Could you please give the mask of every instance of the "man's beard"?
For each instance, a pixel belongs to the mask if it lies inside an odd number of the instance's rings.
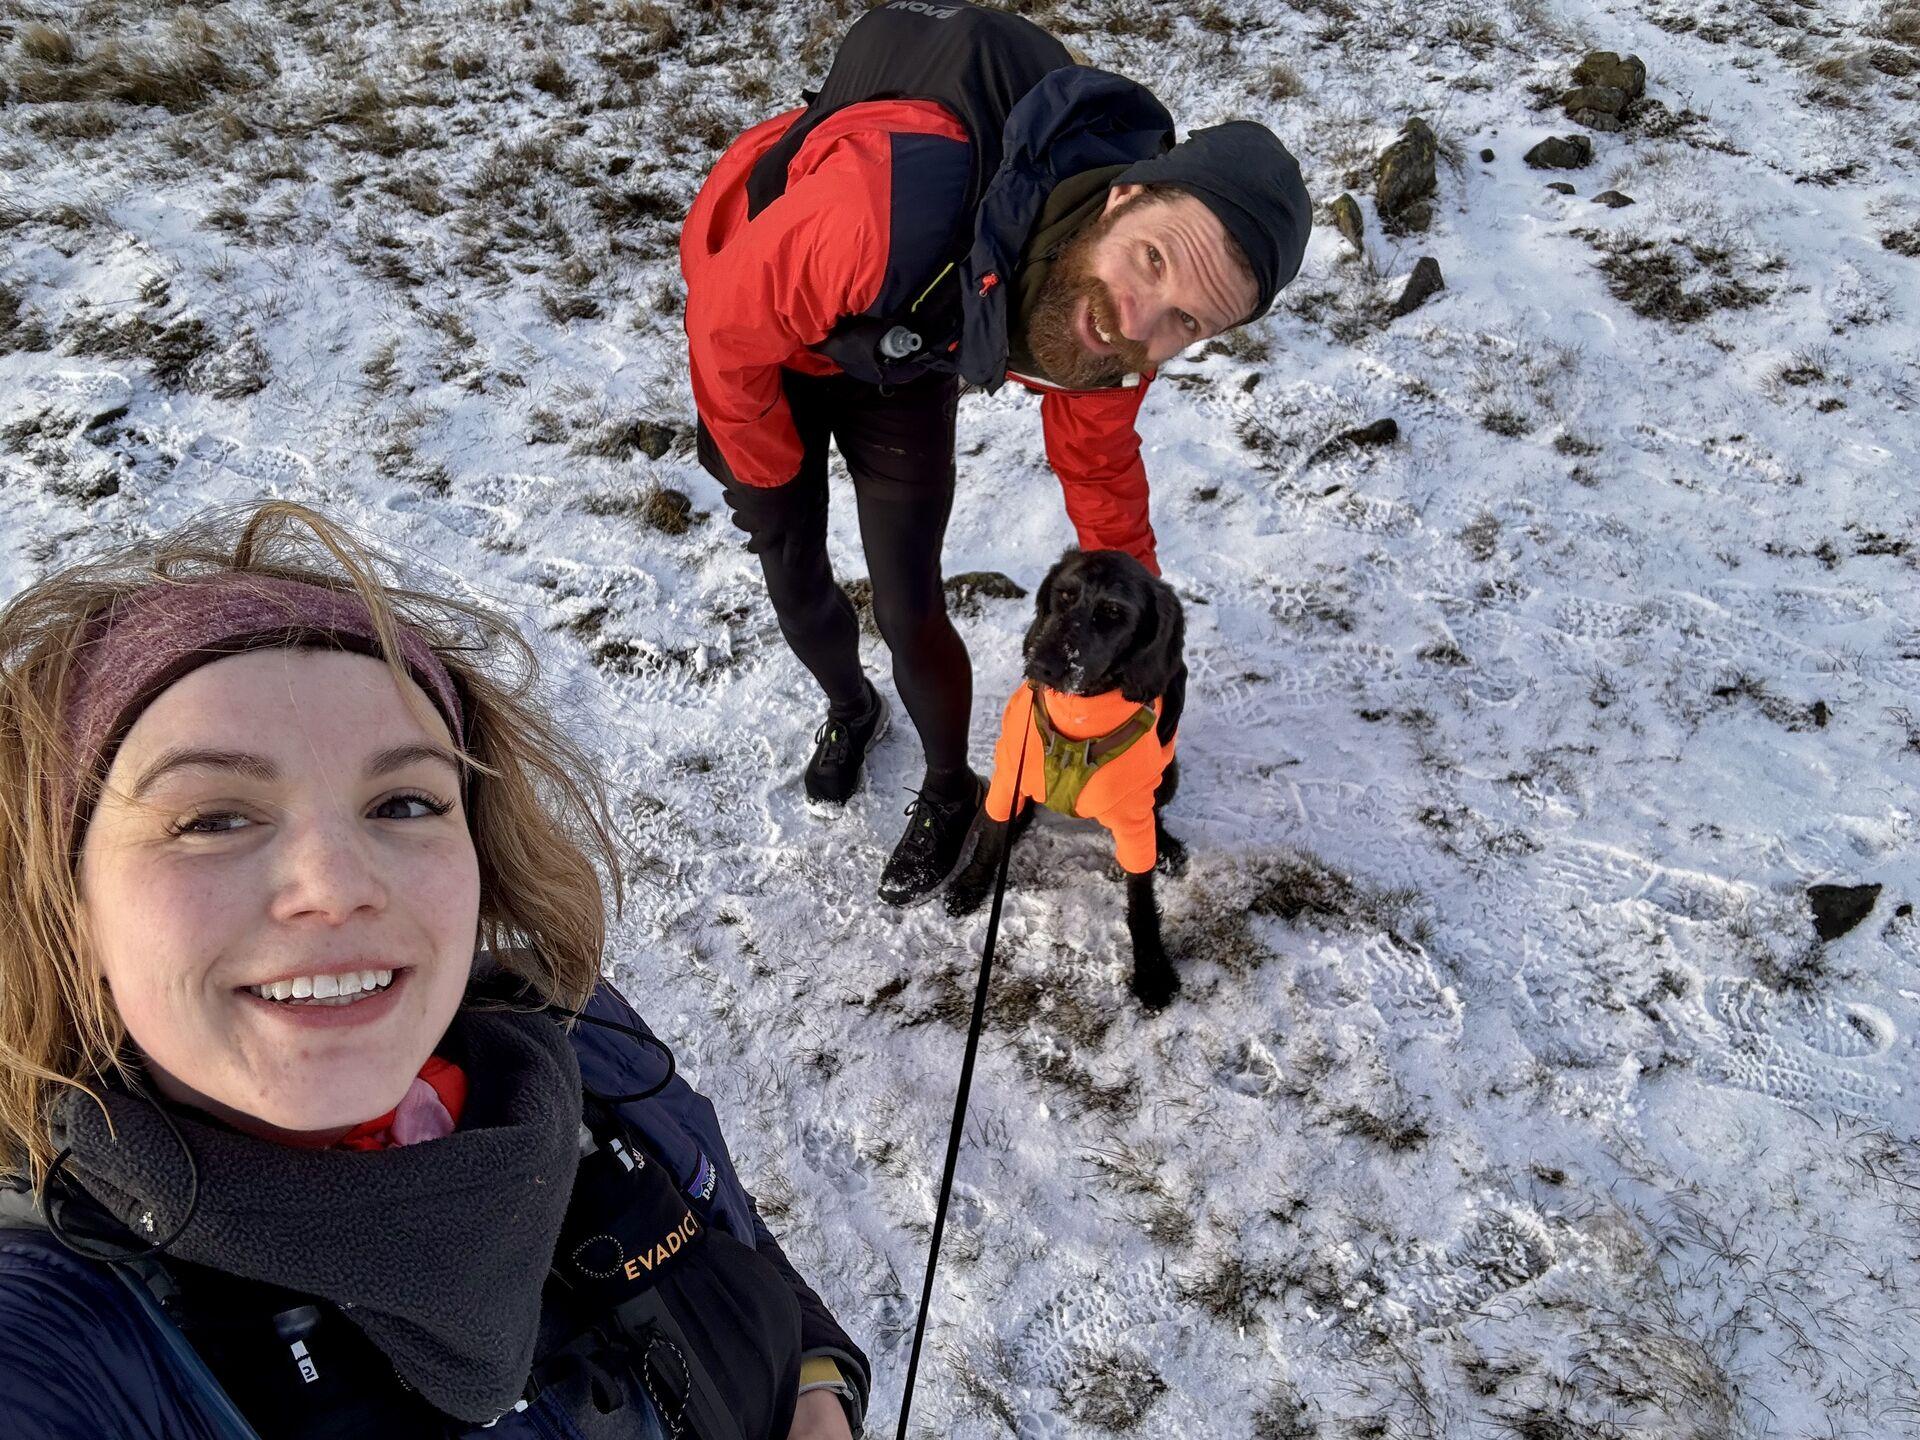
[[[1106,286],[1091,272],[1094,249],[1128,207],[1148,197],[1134,197],[1088,223],[1057,254],[1032,308],[1026,335],[1027,347],[1047,378],[1068,389],[1102,388],[1114,385],[1127,373],[1142,373],[1151,367],[1144,346],[1121,335],[1115,308]],[[1094,325],[1113,338],[1116,354],[1096,355],[1085,349],[1076,319],[1081,299],[1087,300]]]

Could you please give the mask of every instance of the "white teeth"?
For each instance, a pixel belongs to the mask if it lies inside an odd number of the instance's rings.
[[[389,968],[282,980],[245,988],[263,999],[333,1005],[352,1004],[367,994],[377,993],[391,985],[395,972]]]

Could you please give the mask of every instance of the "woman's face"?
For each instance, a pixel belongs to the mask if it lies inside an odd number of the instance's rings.
[[[429,726],[414,717],[383,662],[351,653],[283,650],[252,651],[203,665],[167,689],[141,713],[117,753],[81,850],[80,885],[86,933],[124,1023],[164,1092],[257,1133],[325,1141],[394,1107],[442,1037],[463,995],[477,937],[479,877],[448,730],[417,685],[403,681]]]

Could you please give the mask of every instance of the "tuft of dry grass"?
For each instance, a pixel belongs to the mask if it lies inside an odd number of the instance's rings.
[[[1695,323],[1720,310],[1739,310],[1755,307],[1771,297],[1773,290],[1753,284],[1736,270],[1731,252],[1724,246],[1690,239],[1662,242],[1643,236],[1583,229],[1572,232],[1592,244],[1601,257],[1595,264],[1607,278],[1609,292],[1640,316],[1678,326]]]
[[[1255,85],[1255,91],[1278,103],[1298,98],[1307,93],[1307,85],[1295,69],[1281,61],[1273,61],[1262,70]]]
[[[691,498],[676,488],[654,485],[632,494],[597,494],[587,497],[582,507],[588,514],[601,517],[614,516],[632,519],[644,526],[664,534],[676,536],[687,533],[695,521]]]
[[[1253,1415],[1252,1440],[1317,1440],[1320,1434],[1305,1404],[1291,1388],[1282,1386],[1271,1395]]]
[[[1920,47],[1920,9],[1908,4],[1890,3],[1886,7],[1875,31],[1882,38],[1912,47]]]
[[[15,75],[16,97],[25,103],[63,103],[110,102],[159,107],[176,114],[194,112],[223,93],[256,89],[263,75],[278,73],[269,52],[251,49],[243,30],[218,28],[193,12],[177,13],[163,36],[147,39],[108,39],[89,55],[81,56],[70,36],[41,35],[32,49],[23,44],[23,55],[32,62]],[[48,53],[66,58],[35,58]]]
[[[27,25],[20,31],[18,43],[21,54],[26,58],[44,64],[61,66],[74,64],[78,57],[78,50],[69,32],[63,27],[56,24],[35,22]]]
[[[570,448],[570,453],[581,456],[625,461],[642,454],[651,460],[659,460],[684,438],[684,430],[670,423],[637,416],[624,416],[613,419],[577,439]]]
[[[548,53],[541,56],[529,76],[529,82],[535,90],[562,100],[570,98],[575,91],[575,83],[558,56]]]
[[[1262,1307],[1279,1297],[1284,1277],[1272,1266],[1252,1265],[1236,1250],[1217,1254],[1204,1270],[1179,1285],[1181,1299],[1198,1306],[1223,1324],[1243,1332],[1259,1329],[1264,1323]]]
[[[1068,1378],[1057,1388],[1063,1410],[1077,1420],[1115,1434],[1133,1433],[1147,1424],[1153,1404],[1169,1387],[1145,1357],[1122,1351],[1097,1350],[1080,1345],[1068,1367]]]

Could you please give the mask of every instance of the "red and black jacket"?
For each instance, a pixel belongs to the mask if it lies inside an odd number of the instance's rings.
[[[1012,108],[996,169],[982,186],[968,132],[947,106],[922,98],[861,100],[815,118],[787,164],[784,190],[769,202],[754,203],[754,167],[810,112],[798,108],[749,129],[718,160],[687,217],[680,243],[695,406],[737,481],[748,485],[779,486],[798,473],[802,448],[780,384],[782,368],[821,376],[850,368],[831,356],[853,321],[898,315],[933,285],[952,286],[951,326],[933,331],[928,347],[891,373],[950,370],[989,390],[1010,377],[1041,392],[1046,449],[1082,547],[1126,550],[1157,573],[1141,445],[1135,422],[1147,385],[1141,377],[1109,390],[1071,391],[1007,371],[1007,278],[1054,184],[1069,174],[1155,155],[1171,144],[1172,119],[1144,87],[1106,72],[1070,63],[1048,73]],[[967,249],[950,271],[956,234]]]

